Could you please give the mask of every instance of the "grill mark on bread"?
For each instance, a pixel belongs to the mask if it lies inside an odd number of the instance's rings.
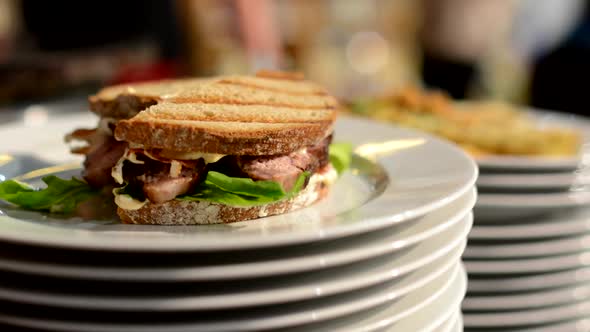
[[[319,90],[310,92],[302,92],[276,88],[262,85],[251,82],[246,82],[229,79],[222,79],[222,80],[215,82],[219,84],[224,84],[244,87],[258,89],[263,90],[285,94],[295,96],[328,96],[328,92]]]
[[[295,105],[287,103],[275,102],[249,102],[236,99],[227,99],[224,97],[209,96],[207,97],[176,97],[167,100],[173,103],[193,103],[216,104],[238,105],[257,106],[267,106],[282,107],[296,109],[323,110],[324,109],[335,109],[335,107],[330,105],[307,106],[301,105]]]
[[[260,70],[256,72],[255,76],[257,77],[274,79],[278,80],[301,81],[305,80],[304,79],[304,74],[300,72],[288,72],[282,71],[264,70]]]
[[[152,106],[134,118],[132,121],[139,121],[151,119],[172,119],[202,121],[219,121],[224,122],[228,121],[272,123],[308,123],[328,121],[334,121],[338,113],[332,109],[315,109],[283,107],[264,105],[241,105],[222,103],[162,103]]]

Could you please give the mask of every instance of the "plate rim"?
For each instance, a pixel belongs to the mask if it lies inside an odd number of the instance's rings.
[[[582,233],[564,237],[546,239],[539,241],[521,243],[501,244],[487,244],[483,245],[471,242],[464,254],[464,259],[474,259],[478,260],[495,259],[527,258],[542,257],[572,253],[583,251],[589,249],[586,243],[590,243],[590,233]]]
[[[480,275],[490,274],[507,275],[522,273],[526,273],[555,272],[559,270],[573,269],[577,268],[590,267],[590,262],[584,264],[581,256],[588,255],[589,250],[568,254],[554,255],[546,257],[522,258],[498,260],[474,259],[465,259],[464,263],[467,269],[468,273]]]
[[[512,311],[505,313],[474,313],[464,312],[463,317],[464,327],[503,327],[549,323],[555,323],[566,320],[576,320],[581,317],[586,316],[590,313],[590,301],[582,301],[576,303],[560,306],[553,306],[546,308],[526,310]],[[562,316],[556,317],[557,312],[563,313]]]
[[[590,191],[566,191],[568,192],[546,193],[531,193],[524,194],[518,193],[485,193],[479,192],[475,209],[503,208],[504,209],[523,209],[536,208],[545,210],[550,209],[564,208],[582,206],[590,203]]]
[[[527,239],[548,239],[557,236],[567,236],[590,233],[590,209],[586,210],[581,210],[574,215],[555,217],[547,220],[543,219],[537,219],[536,223],[522,224],[497,225],[493,224],[478,225],[471,230],[469,237],[478,240],[504,240]],[[572,228],[565,228],[564,223]],[[543,227],[541,235],[539,226]],[[548,226],[550,231],[545,231]]]
[[[580,298],[574,292],[583,290],[583,294],[590,294],[590,285],[583,282],[555,289],[551,288],[532,292],[527,292],[527,294],[520,294],[473,296],[472,294],[463,301],[463,309],[472,311],[519,310],[525,310],[549,306],[556,306],[574,302]],[[554,299],[548,302],[549,296],[560,297],[559,300]],[[518,301],[526,301],[526,304],[518,303]],[[515,301],[519,304],[509,302]],[[523,296],[525,299],[518,299]]]
[[[520,190],[518,189],[542,189],[565,188],[576,186],[585,186],[590,185],[590,176],[579,176],[573,172],[565,172],[561,173],[526,174],[513,174],[509,173],[503,174],[480,174],[476,182],[476,187],[485,189],[491,188]]]
[[[489,279],[483,278],[484,279],[479,278],[475,280],[470,280],[470,292],[483,293],[492,293],[495,289],[497,293],[502,293],[520,291],[536,291],[546,289],[570,286],[579,282],[586,283],[590,282],[590,267],[577,267],[579,268],[569,269],[564,271],[550,272],[542,274],[537,274],[526,277],[506,277]],[[482,285],[487,286],[501,281],[503,285],[498,291],[498,286],[494,287],[482,287]],[[528,288],[523,288],[520,286],[514,286],[508,287],[505,285],[514,285],[515,283],[518,285],[526,284]],[[586,275],[585,279],[580,279],[580,274],[584,274]],[[549,284],[544,284],[548,279],[553,281]],[[473,289],[474,285],[478,285],[477,289]],[[544,282],[539,285],[539,281]],[[534,282],[535,286],[531,287]],[[557,279],[557,281],[552,279]]]

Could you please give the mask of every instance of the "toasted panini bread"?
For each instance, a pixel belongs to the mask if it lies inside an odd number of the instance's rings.
[[[210,153],[237,155],[271,155],[288,153],[316,143],[331,133],[335,114],[334,110],[303,110],[281,107],[274,107],[263,105],[201,104],[184,104],[162,103],[153,106],[129,120],[120,121],[115,132],[116,139],[151,148],[159,148],[180,151],[196,151]]]
[[[190,88],[186,85],[181,89],[161,99],[165,101],[152,106],[128,120],[123,120],[118,123],[115,133],[116,139],[151,148],[237,155],[271,155],[288,153],[316,143],[332,132],[332,125],[336,116],[337,101],[317,85],[305,81],[241,76],[235,76],[190,83]],[[115,96],[111,90],[110,95]]]
[[[154,105],[163,100],[168,96],[175,94],[182,89],[190,89],[191,86],[201,83],[204,79],[193,79],[164,80],[152,82],[130,84],[124,84],[107,87],[101,90],[96,94],[89,97],[90,110],[102,117],[120,119],[128,119],[152,105]]]
[[[184,103],[222,103],[226,104],[279,106],[320,110],[325,109],[333,109],[337,108],[337,102],[320,86],[293,76],[270,72],[263,72],[255,76],[231,76],[203,79],[191,79],[169,80],[135,84],[119,85],[105,88],[89,98],[91,110],[100,116],[121,119],[130,118],[150,106],[161,102]]]

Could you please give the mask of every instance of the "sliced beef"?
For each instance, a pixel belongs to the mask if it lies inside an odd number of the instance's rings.
[[[307,148],[307,153],[311,156],[318,161],[318,168],[322,168],[329,163],[329,146],[332,141],[332,134],[323,140],[319,143],[313,146]]]
[[[164,175],[153,180],[144,183],[143,188],[144,193],[149,200],[154,203],[162,203],[173,199],[193,189],[198,182],[198,173],[192,173],[187,176],[171,177],[168,175]]]
[[[70,133],[65,136],[65,140],[66,142],[70,142],[75,140],[79,140],[84,141],[90,144],[99,136],[100,132],[96,128],[92,129],[82,128],[81,129],[77,129]]]
[[[126,181],[141,186],[145,196],[153,203],[162,203],[173,199],[178,196],[191,191],[199,182],[202,176],[206,174],[205,169],[205,164],[202,159],[197,161],[185,163],[179,175],[175,177],[170,176],[170,164],[145,158],[141,158],[146,163],[140,164],[126,163],[123,172]],[[188,168],[186,165],[192,165]]]
[[[84,162],[84,168],[83,177],[91,186],[99,188],[115,183],[111,175],[111,170],[123,155],[128,143],[116,141],[113,137],[105,135],[103,140],[95,141],[92,144],[87,150],[86,158]]]
[[[278,182],[286,192],[292,189],[298,177],[304,170],[293,163],[292,158],[288,155],[282,155],[284,156],[272,157],[243,157],[238,159],[238,162],[243,172],[249,177],[255,180],[269,180]]]
[[[290,191],[293,187],[299,175],[306,171],[313,173],[328,163],[328,149],[331,138],[330,136],[314,146],[310,147],[303,151],[294,152],[288,155],[254,157],[256,156],[242,156],[238,157],[237,162],[243,173],[255,180],[270,180],[280,183],[285,191]]]

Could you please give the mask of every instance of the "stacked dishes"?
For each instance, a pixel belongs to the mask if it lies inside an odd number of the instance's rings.
[[[457,148],[426,135],[364,120],[345,118],[337,122],[337,140],[352,142],[357,147],[352,166],[337,182],[326,200],[312,207],[288,214],[232,224],[204,226],[154,226],[124,225],[112,220],[82,220],[29,212],[3,205],[0,211],[0,323],[14,326],[71,331],[255,331],[281,329],[296,331],[368,331],[379,330],[414,331],[462,331],[460,307],[466,288],[466,276],[460,261],[472,223],[471,211],[476,199],[474,187],[477,171],[473,161]],[[15,142],[10,153],[37,152],[18,148],[19,141],[26,147],[41,145],[54,152],[66,130],[95,121],[90,115],[51,118],[42,131],[15,123],[0,129],[0,140]],[[79,172],[77,167],[66,165],[34,171],[19,178],[37,185],[40,176],[53,174],[66,178]],[[0,174],[8,168],[0,165]]]
[[[584,143],[585,149],[578,157],[554,159],[510,158],[493,158],[481,160],[479,165],[481,173],[477,183],[479,195],[475,211],[475,226],[469,236],[469,243],[464,258],[470,280],[467,297],[463,305],[466,330],[490,329],[508,331],[586,331],[590,328],[584,318],[590,316],[590,192],[588,188],[590,184],[588,145],[590,141],[587,136]],[[570,123],[574,121],[584,134],[590,133],[587,120],[550,114],[551,119]]]

